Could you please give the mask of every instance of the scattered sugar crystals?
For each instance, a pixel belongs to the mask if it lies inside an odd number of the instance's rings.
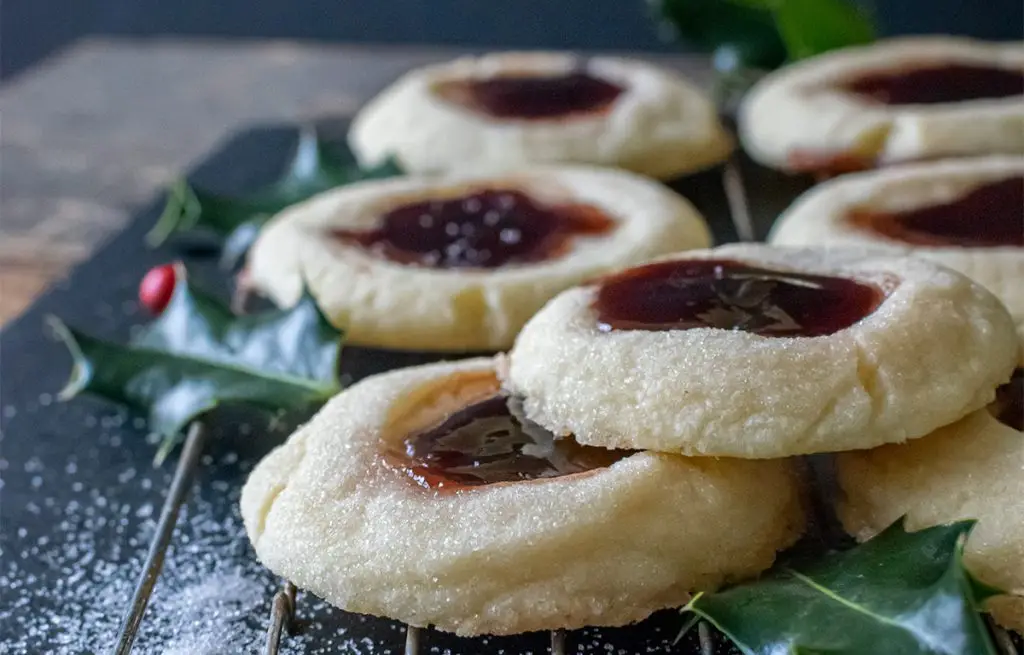
[[[29,458],[23,467],[38,498],[25,509],[46,519],[11,530],[4,544],[10,556],[0,560],[0,625],[15,626],[1,650],[5,655],[52,653],[59,655],[111,650],[125,605],[130,597],[159,512],[160,496],[153,492],[128,493],[90,488],[82,462],[72,456],[61,467],[46,467],[39,458]],[[138,637],[135,652],[168,655],[231,655],[260,652],[269,615],[269,602],[277,583],[274,578],[254,561],[236,510],[225,517],[217,517],[237,505],[238,487],[221,483],[214,494],[205,475],[204,490],[197,489],[184,513]],[[149,488],[166,489],[168,470],[124,468],[116,477],[119,485],[141,487],[139,478],[150,481]],[[309,636],[288,637],[283,654],[315,653],[319,650]],[[64,485],[60,500],[46,495],[58,485]],[[143,499],[134,504],[121,499]],[[75,493],[69,501],[67,489]]]

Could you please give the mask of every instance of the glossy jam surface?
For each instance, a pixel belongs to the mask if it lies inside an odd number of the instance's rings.
[[[861,76],[844,85],[848,91],[881,103],[892,105],[949,103],[983,99],[995,99],[1024,94],[1024,72],[992,66],[950,63],[897,70],[880,71]]]
[[[451,413],[437,424],[408,436],[403,443],[404,451],[393,456],[390,460],[423,487],[453,489],[507,482],[518,482],[569,475],[605,467],[629,455],[629,451],[611,450],[580,445],[571,438],[557,438],[549,431],[526,418],[518,398],[499,392],[465,406]]]
[[[396,262],[432,268],[492,268],[504,265],[542,261],[564,255],[574,237],[600,235],[611,231],[616,223],[595,206],[579,204],[543,205],[521,191],[510,189],[484,189],[458,197],[410,203],[393,209],[383,215],[377,228],[369,230],[335,230],[334,235],[343,241],[361,246],[385,258]]]
[[[874,311],[885,296],[878,286],[845,278],[776,271],[729,260],[692,260],[662,262],[628,270],[603,281],[594,304],[600,330],[676,330],[698,328],[713,328],[744,331],[771,337],[822,336],[847,328]]]
[[[1010,381],[997,389],[995,401],[989,405],[989,410],[998,420],[1006,425],[1019,431],[1024,431],[1024,369],[1016,368]]]
[[[607,80],[593,76],[581,71],[574,71],[559,75],[509,75],[480,79],[455,80],[441,83],[436,90],[441,97],[455,103],[496,118],[513,119],[551,119],[586,113],[599,113],[608,109],[623,92],[623,88]]]
[[[1024,176],[1017,176],[978,187],[952,202],[924,207],[897,213],[855,210],[847,217],[850,223],[862,229],[872,231],[889,238],[916,245],[939,247],[954,246],[979,248],[1013,246],[1024,247]]]

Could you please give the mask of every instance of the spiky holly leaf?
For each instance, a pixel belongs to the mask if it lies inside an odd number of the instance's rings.
[[[192,187],[182,179],[172,186],[163,214],[147,236],[148,243],[154,247],[162,244],[173,234],[188,232],[204,232],[226,242],[225,261],[232,263],[246,251],[262,224],[279,211],[325,190],[363,180],[391,177],[403,173],[392,158],[375,167],[363,169],[352,162],[350,157],[342,157],[320,140],[314,130],[302,130],[299,135],[294,155],[280,178],[262,190],[247,196],[236,197],[217,194]]]
[[[307,416],[340,389],[338,363],[343,335],[326,320],[309,293],[290,309],[236,317],[222,302],[192,287],[180,268],[172,300],[161,316],[126,345],[101,340],[76,331],[53,317],[51,324],[75,360],[71,377],[60,397],[69,398],[87,392],[147,414],[150,429],[166,437],[159,455],[167,454],[188,422],[222,404],[240,403],[270,411]]]
[[[860,655],[866,653],[885,653],[889,655],[921,655],[992,654],[996,653],[979,612],[981,602],[998,591],[977,583],[962,565],[963,544],[975,523],[964,521],[907,533],[901,520],[868,542],[847,551],[831,554],[804,566],[781,569],[763,579],[719,592],[697,596],[687,608],[717,626],[746,655],[775,655],[779,653],[828,653],[832,655]]]

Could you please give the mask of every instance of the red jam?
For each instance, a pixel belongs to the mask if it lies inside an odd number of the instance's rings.
[[[445,99],[496,118],[513,119],[550,119],[584,113],[600,113],[607,110],[623,92],[623,88],[607,80],[592,76],[580,70],[559,75],[509,75],[481,79],[455,80],[441,83],[436,90]]]
[[[575,237],[602,235],[612,230],[616,223],[597,207],[580,204],[543,205],[520,191],[509,189],[486,189],[458,197],[410,203],[393,209],[383,215],[377,228],[369,230],[334,230],[333,234],[343,241],[361,246],[391,261],[431,268],[493,268],[505,265],[543,261],[564,255]]]
[[[822,180],[848,173],[866,170],[876,167],[876,158],[848,153],[825,153],[802,150],[795,150],[787,158],[788,168],[796,172],[810,173]]]
[[[713,328],[744,331],[771,337],[811,337],[831,334],[851,326],[875,310],[884,298],[884,292],[875,285],[844,278],[772,270],[730,260],[693,260],[660,262],[628,270],[603,280],[594,304],[600,330],[680,330],[698,328]]]
[[[549,431],[526,418],[519,399],[500,392],[492,396],[473,403],[447,416],[440,423],[407,437],[404,442],[404,452],[393,457],[392,461],[420,485],[432,489],[453,489],[507,482],[517,482],[570,475],[608,466],[629,455],[630,451],[605,449],[580,445],[571,438],[557,438]]]
[[[1016,430],[1024,432],[1024,369],[1018,367],[1014,372],[1010,381],[997,389],[995,401],[989,405],[989,410],[999,421]]]
[[[845,84],[846,90],[883,104],[894,105],[951,103],[973,100],[1005,98],[1024,94],[1024,71],[985,65],[948,63],[903,70],[878,71],[861,76]]]
[[[1024,176],[1016,176],[978,187],[954,201],[896,213],[855,210],[847,216],[850,223],[862,229],[872,231],[888,238],[916,245],[939,247],[950,246],[981,248],[1015,246],[1024,248]]]

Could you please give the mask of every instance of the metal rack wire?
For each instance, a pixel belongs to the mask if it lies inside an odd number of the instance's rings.
[[[131,652],[148,603],[160,574],[165,556],[182,506],[189,492],[196,469],[205,444],[208,431],[201,422],[196,421],[191,424],[164,503],[161,510],[154,536],[150,544],[144,566],[136,585],[126,613],[122,621],[115,650],[115,655],[127,655]]]
[[[181,507],[187,497],[206,439],[207,431],[200,421],[191,424],[164,503],[162,507],[155,534],[150,544],[143,570],[137,582],[120,629],[114,655],[130,655],[150,597],[158,579]],[[730,159],[722,169],[722,182],[730,217],[740,241],[755,241],[756,237],[740,167],[736,159]],[[289,581],[283,581],[281,589],[273,596],[264,651],[264,655],[278,655],[284,635],[292,629],[297,609],[297,587]],[[989,620],[989,624],[1001,655],[1020,655],[1007,633]],[[715,648],[714,634],[706,622],[700,621],[697,626],[701,655],[713,655]],[[405,655],[419,655],[422,629],[406,625]],[[557,630],[550,633],[550,655],[565,655],[569,636],[563,631]]]

